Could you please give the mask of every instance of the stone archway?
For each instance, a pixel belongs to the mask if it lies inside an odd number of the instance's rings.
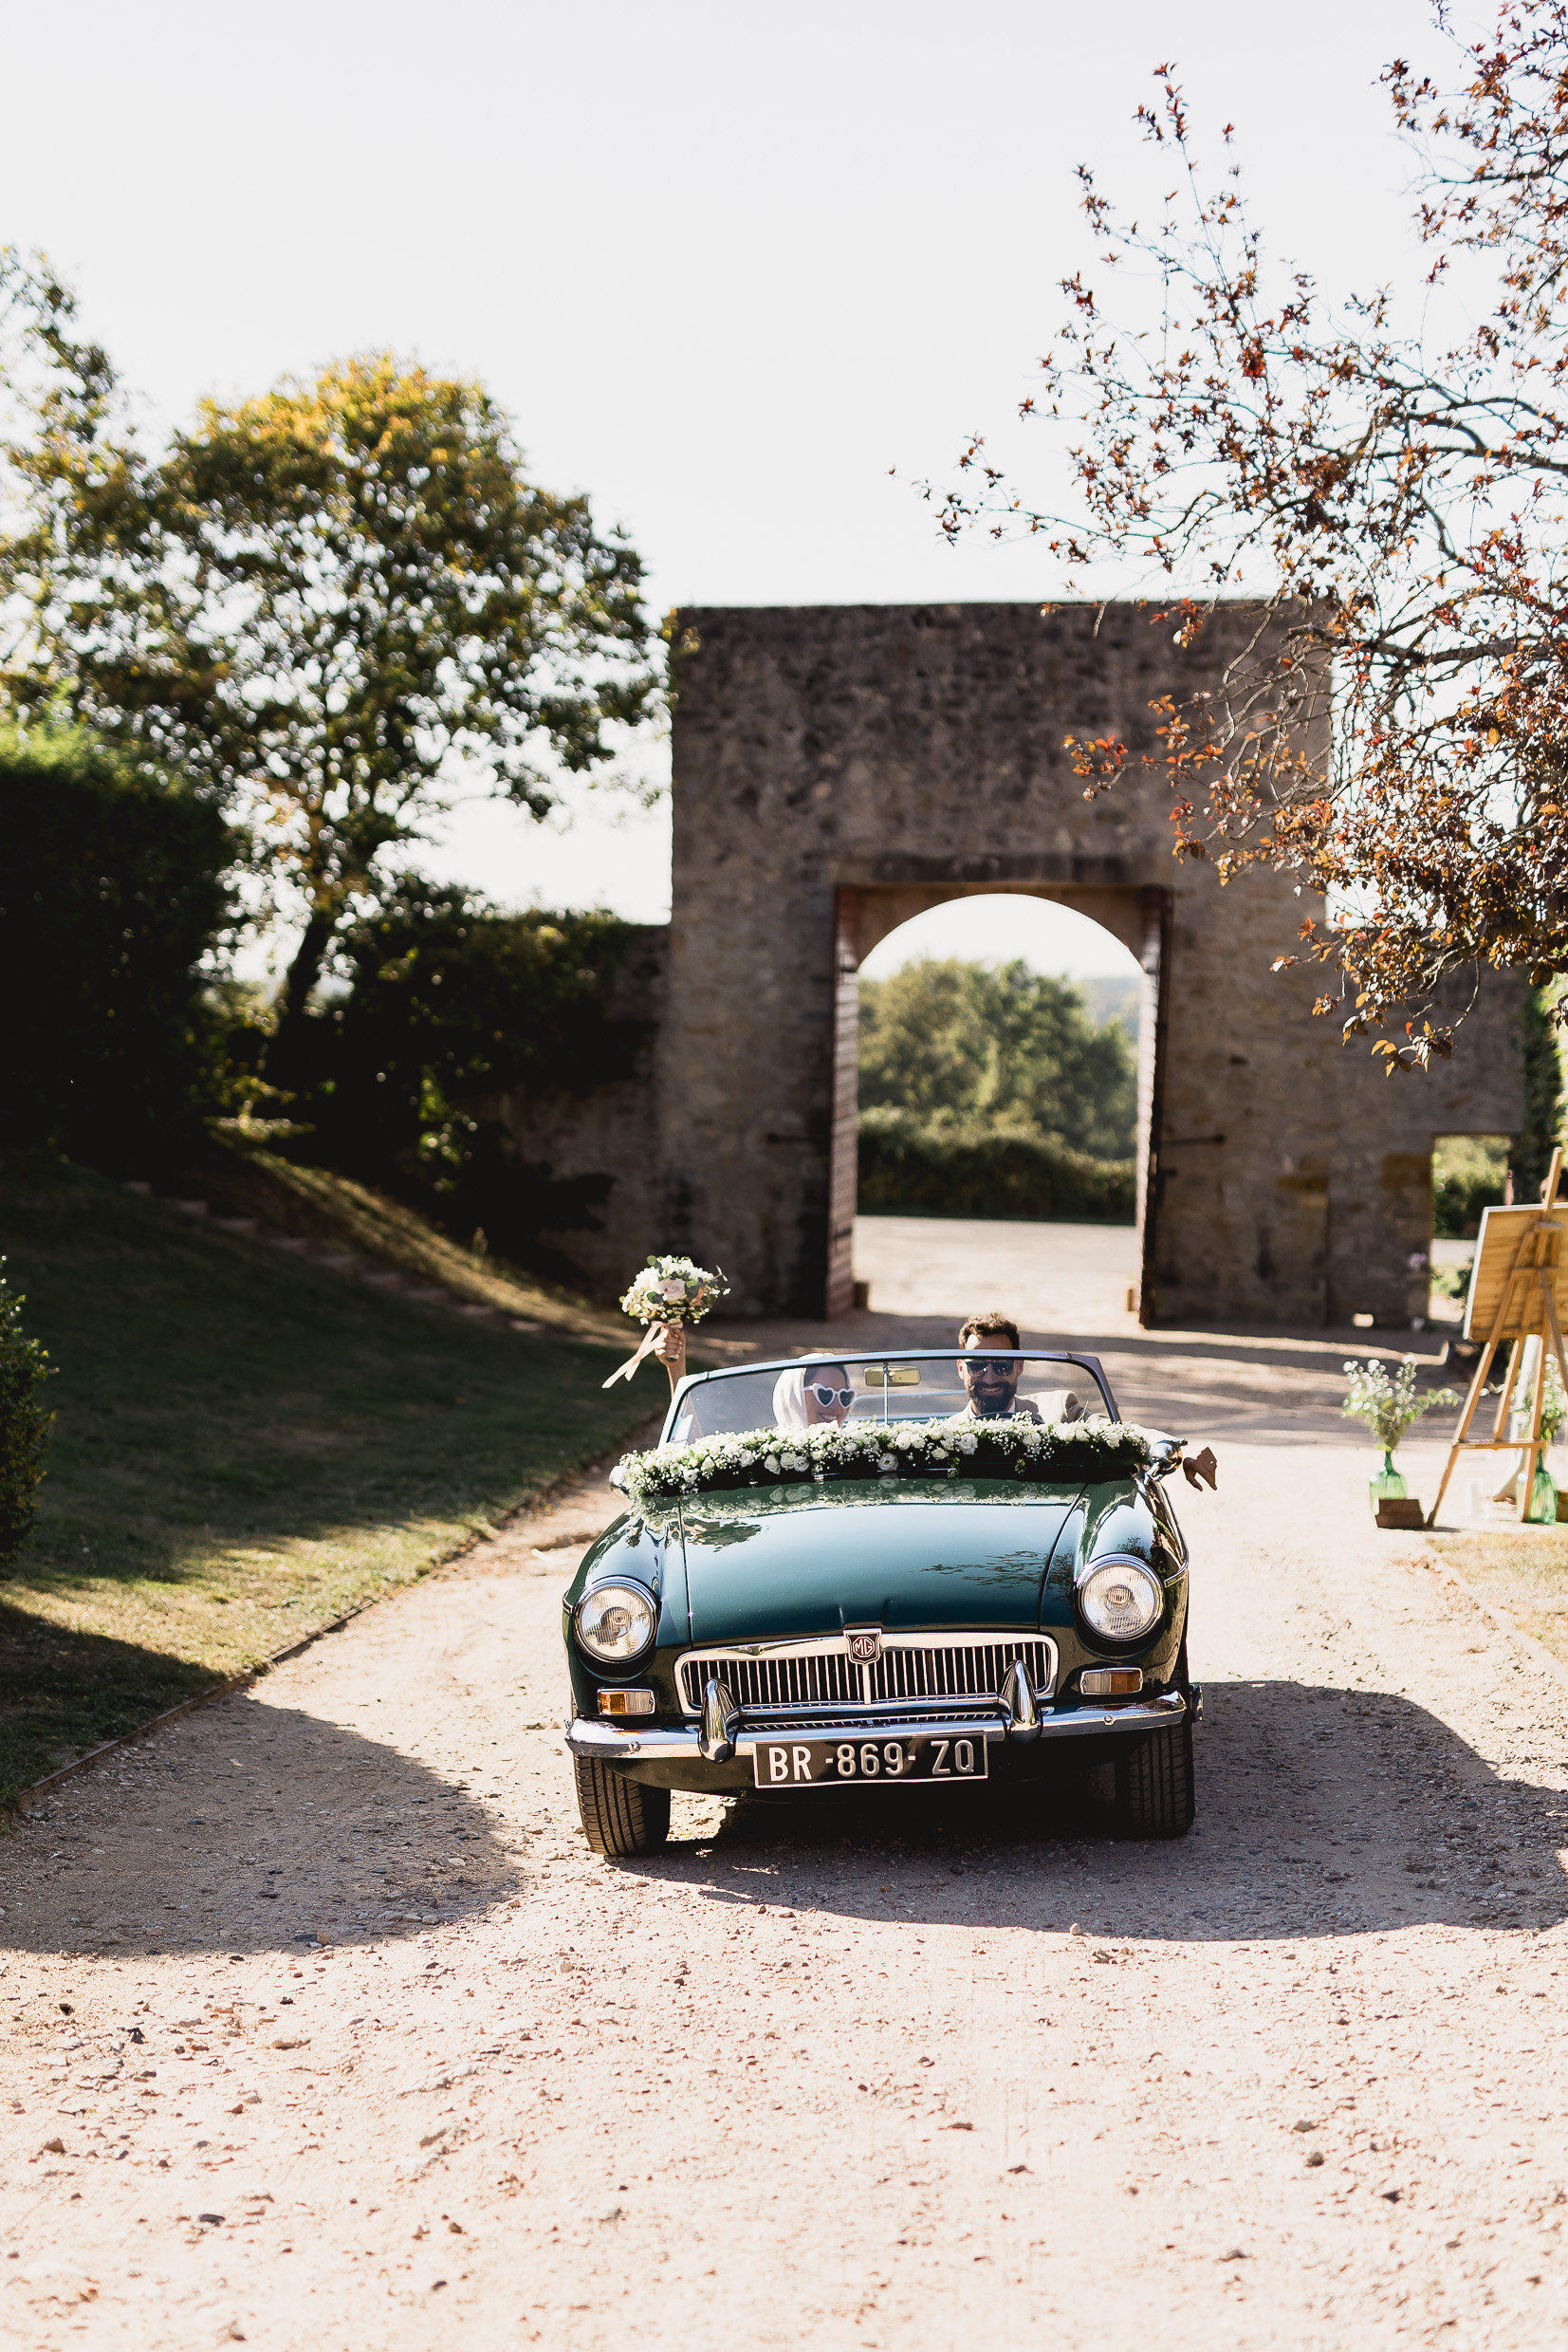
[[[1034,897],[1072,907],[1098,923],[1134,954],[1144,976],[1139,1036],[1136,1182],[1140,1317],[1154,1322],[1155,1244],[1159,1193],[1157,1154],[1151,1146],[1162,1124],[1166,1022],[1162,988],[1171,894],[1154,887],[1107,882],[1070,884],[1016,873],[1002,881],[957,877],[945,883],[922,879],[839,885],[835,898],[832,1083],[824,1311],[829,1320],[850,1308],[854,1287],[853,1244],[858,1166],[858,983],[859,967],[876,945],[913,917],[938,905],[979,896]]]
[[[1221,890],[1211,866],[1173,861],[1161,784],[1085,799],[1062,738],[1117,736],[1136,752],[1156,749],[1154,699],[1219,684],[1224,662],[1257,624],[1253,608],[1222,608],[1190,651],[1175,645],[1170,615],[1154,605],[997,605],[692,610],[680,614],[673,742],[673,909],[653,1095],[640,1098],[639,1149],[627,1167],[603,1252],[687,1246],[729,1271],[736,1313],[833,1313],[846,1303],[853,1034],[850,976],[874,929],[947,897],[1022,888],[1084,907],[1126,936],[1159,985],[1147,1094],[1144,1321],[1321,1324],[1366,1313],[1395,1326],[1425,1310],[1433,1134],[1517,1133],[1522,1117],[1517,986],[1506,974],[1489,983],[1457,1056],[1430,1078],[1386,1083],[1363,1049],[1342,1050],[1335,1024],[1311,1018],[1312,974],[1270,974],[1313,904],[1269,876]]]

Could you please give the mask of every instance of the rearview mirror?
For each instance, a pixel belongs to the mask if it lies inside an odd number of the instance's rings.
[[[869,1365],[864,1366],[863,1381],[866,1388],[916,1387],[921,1384],[921,1374],[918,1366],[911,1364]]]

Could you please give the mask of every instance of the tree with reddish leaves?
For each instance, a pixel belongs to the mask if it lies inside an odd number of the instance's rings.
[[[1084,210],[1105,262],[1158,276],[1164,310],[1153,332],[1125,331],[1083,273],[1063,282],[1069,319],[1024,411],[1068,428],[1078,495],[1071,516],[1035,509],[973,440],[940,508],[944,530],[1042,531],[1069,572],[1111,561],[1168,579],[1180,638],[1196,639],[1219,599],[1256,599],[1259,624],[1213,694],[1159,707],[1160,752],[1151,759],[1112,739],[1073,743],[1090,796],[1149,769],[1168,776],[1177,855],[1212,858],[1224,880],[1264,865],[1328,898],[1332,914],[1307,921],[1281,966],[1309,958],[1335,975],[1316,1009],[1342,1018],[1346,1039],[1373,1030],[1391,1072],[1446,1053],[1485,966],[1522,968],[1540,986],[1568,962],[1568,0],[1516,0],[1486,39],[1466,46],[1437,14],[1451,70],[1433,78],[1396,59],[1383,73],[1395,127],[1421,155],[1417,226],[1427,252],[1421,333],[1403,332],[1391,288],[1333,306],[1304,272],[1271,274],[1230,167],[1211,188],[1201,172],[1184,96],[1168,66],[1139,122],[1177,184],[1153,230],[1123,218],[1081,171]]]

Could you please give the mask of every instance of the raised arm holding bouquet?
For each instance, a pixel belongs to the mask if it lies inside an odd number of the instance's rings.
[[[630,1380],[645,1357],[655,1353],[665,1365],[673,1392],[685,1372],[687,1326],[701,1321],[717,1299],[729,1293],[721,1272],[711,1272],[678,1255],[653,1255],[619,1302],[625,1314],[649,1326],[637,1351],[615,1370],[602,1385],[607,1388],[621,1379]]]

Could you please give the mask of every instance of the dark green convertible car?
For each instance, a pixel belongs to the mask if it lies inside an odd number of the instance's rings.
[[[1050,1751],[1067,1742],[1079,1761],[1114,1761],[1118,1819],[1125,1835],[1179,1837],[1193,1819],[1192,1724],[1201,1700],[1187,1669],[1188,1551],[1164,1483],[1183,1460],[1184,1441],[1120,1421],[1101,1365],[1090,1355],[1005,1349],[814,1357],[699,1374],[680,1382],[657,1448],[624,1458],[614,1476],[629,1506],[590,1548],[563,1602],[572,1708],[566,1730],[586,1838],[599,1853],[624,1858],[655,1849],[668,1837],[672,1791],[755,1790],[784,1797],[855,1787],[902,1803],[907,1793],[997,1780],[1037,1780],[1047,1803]]]

